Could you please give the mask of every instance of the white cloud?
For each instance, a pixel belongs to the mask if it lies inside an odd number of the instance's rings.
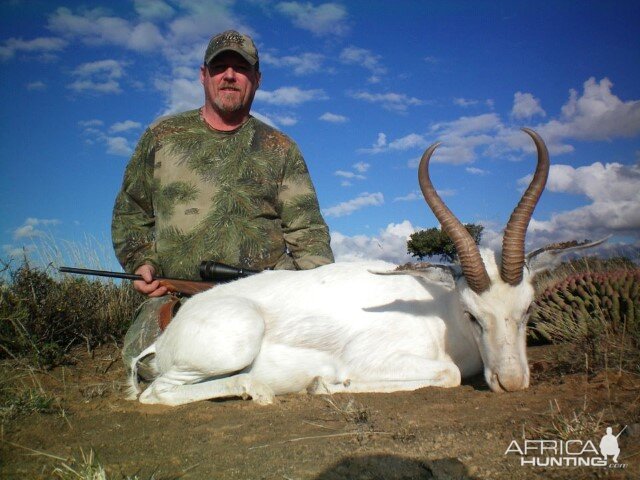
[[[361,66],[370,71],[372,75],[369,80],[370,83],[379,83],[379,75],[387,74],[387,70],[381,63],[381,56],[375,54],[369,50],[353,46],[350,46],[343,49],[339,57],[341,62],[348,65],[356,65]]]
[[[47,86],[44,82],[40,81],[33,81],[35,82],[31,82],[26,85],[27,90],[32,91],[39,91],[44,90],[48,87]]]
[[[630,236],[640,240],[640,188],[640,165],[624,165],[617,163],[604,164],[597,162],[590,165],[576,168],[568,165],[552,165],[546,188],[551,192],[584,195],[590,203],[575,209],[553,213],[549,220],[543,221],[533,219],[529,229],[532,243],[541,244],[566,239],[567,235],[579,240],[586,238],[595,239],[611,234]],[[531,179],[530,175],[519,180],[519,185],[527,185]]]
[[[274,128],[278,128],[277,123],[276,121],[269,116],[259,112],[252,110],[251,115],[270,126]]]
[[[66,40],[55,37],[41,37],[29,40],[25,40],[21,38],[13,38],[13,37],[4,41],[0,48],[0,60],[9,60],[19,53],[40,54],[51,54],[63,50],[68,43]]]
[[[292,56],[277,57],[269,52],[266,52],[260,55],[260,60],[262,64],[269,65],[280,68],[291,68],[293,73],[300,76],[323,71],[323,67],[324,55],[315,53],[303,53],[298,55]]]
[[[133,149],[129,142],[126,138],[119,136],[115,137],[106,137],[107,153],[114,155],[127,157],[131,155],[133,151]]]
[[[443,142],[434,155],[432,162],[456,164],[473,163],[480,154],[504,160],[521,160],[524,153],[529,154],[535,150],[530,138],[517,129],[506,126],[496,112],[473,116],[464,116],[452,121],[433,123],[426,133],[417,132],[389,142],[384,136],[384,143],[379,141],[370,148],[360,149],[360,153],[378,153],[394,149],[422,148],[428,144],[437,141]],[[574,147],[567,141],[571,139],[591,141],[608,140],[617,137],[630,137],[640,134],[640,101],[623,101],[612,93],[612,83],[606,78],[597,83],[593,77],[584,83],[584,92],[580,97],[575,90],[571,90],[569,101],[562,108],[562,116],[532,127],[544,138],[551,154],[555,156],[574,151]],[[532,95],[516,92],[512,118],[546,114]],[[407,164],[411,168],[417,167],[418,159],[413,159]],[[469,173],[480,173],[474,170]]]
[[[400,202],[421,200],[424,198],[423,197],[420,191],[414,191],[404,196],[394,198],[392,202],[397,202],[402,201]]]
[[[160,80],[156,80],[155,87],[166,94],[166,108],[161,115],[166,115],[196,108],[202,104],[203,100],[203,96],[202,85],[195,79],[176,78],[168,81]]]
[[[367,172],[370,167],[370,164],[363,162],[358,162],[352,165],[354,169],[360,173],[364,173]]]
[[[13,245],[5,244],[2,246],[3,256],[10,258],[19,258],[25,256],[27,256],[35,250],[35,246],[32,245],[28,246],[24,246],[17,247]]]
[[[324,114],[319,117],[319,119],[330,123],[344,123],[348,121],[348,118],[345,116],[328,112],[325,112]]]
[[[124,74],[124,64],[112,59],[108,59],[97,61],[84,63],[75,68],[71,73],[77,79],[66,87],[78,92],[107,93],[121,93],[119,80]]]
[[[411,192],[404,196],[394,198],[392,202],[397,202],[401,201],[402,202],[415,201],[419,200],[424,201],[424,197],[419,189]],[[453,196],[457,194],[457,190],[453,189],[438,189],[438,193],[440,197],[448,197]]]
[[[134,24],[122,18],[106,15],[104,10],[99,8],[84,11],[79,15],[73,13],[69,8],[60,7],[48,18],[48,29],[66,38],[79,39],[84,43],[90,45],[116,45],[136,51],[149,52],[164,45],[166,40],[155,25],[148,22]]]
[[[363,180],[367,178],[363,175],[348,171],[340,170],[338,170],[334,172],[334,175],[345,179],[352,180],[352,179],[357,180]],[[350,185],[350,183],[347,184]]]
[[[151,53],[155,50],[162,47],[165,43],[165,39],[159,29],[152,23],[145,22],[135,26],[131,32],[127,42],[126,47],[134,51]]]
[[[409,148],[424,148],[437,141],[442,143],[434,153],[431,161],[434,163],[465,164],[474,162],[477,157],[476,148],[490,145],[495,147],[496,140],[496,132],[500,132],[505,129],[496,113],[490,113],[475,116],[465,116],[453,121],[436,123],[432,125],[428,134],[423,135],[413,134],[407,137],[414,138],[414,142],[410,143],[405,140],[399,145],[405,145]],[[409,168],[417,168],[420,158],[414,158],[408,164]]]
[[[340,217],[349,215],[356,211],[369,206],[379,206],[385,203],[383,194],[379,192],[373,193],[368,193],[364,192],[354,199],[346,201],[332,207],[323,210],[323,215],[327,217]]]
[[[182,67],[187,67],[193,71],[193,66],[201,63],[205,47],[212,33],[232,28],[255,35],[231,10],[235,2],[224,0],[135,0],[134,6],[139,16],[136,20],[116,16],[102,8],[79,8],[75,10],[64,7],[57,8],[48,18],[48,28],[68,41],[80,42],[87,45],[114,46],[153,55],[164,61],[171,73],[164,77],[152,75],[148,81],[161,86],[166,104],[162,115],[197,107],[202,101],[202,88],[198,83],[197,71],[188,76],[174,73]],[[95,78],[75,81],[70,87],[80,91],[96,91],[100,93],[116,93],[120,87],[112,79],[107,83]],[[190,95],[189,81],[198,85],[198,96]],[[127,79],[130,84],[136,84],[135,79]]]
[[[470,99],[460,98],[454,98],[453,101],[454,105],[460,106],[464,108],[477,105],[480,101]]]
[[[358,153],[367,153],[376,154],[392,150],[395,151],[402,151],[415,148],[420,148],[425,146],[427,142],[424,136],[413,133],[389,142],[387,140],[385,133],[379,133],[376,141],[371,148],[358,149]]]
[[[83,128],[95,127],[99,127],[104,125],[104,121],[97,119],[90,119],[92,120],[80,121],[79,120],[78,125]]]
[[[379,231],[377,235],[372,236],[358,235],[349,237],[338,232],[331,232],[331,246],[337,262],[379,259],[398,264],[402,264],[411,261],[412,257],[407,254],[407,239],[416,229],[407,219],[402,222],[397,224],[390,224],[383,230]]]
[[[78,122],[78,126],[83,129],[83,135],[87,138],[86,143],[92,145],[98,143],[106,146],[106,151],[108,154],[127,157],[131,155],[133,151],[133,140],[127,138],[122,135],[137,129],[142,126],[140,123],[129,120],[114,123],[108,130],[109,133],[120,133],[121,135],[114,136],[105,133],[104,122],[98,119],[92,119]]]
[[[537,115],[546,116],[546,113],[540,105],[540,100],[535,98],[531,93],[524,93],[517,91],[514,96],[514,103],[512,108],[511,115],[516,119],[529,119]]]
[[[347,12],[344,6],[334,3],[325,3],[315,7],[309,2],[305,3],[304,2],[282,2],[276,5],[276,9],[281,13],[291,18],[294,25],[299,28],[309,31],[318,36],[327,35],[336,35],[340,36],[346,34],[349,29],[346,22]]]
[[[291,115],[279,115],[275,116],[275,122],[280,125],[285,126],[292,126],[297,124],[298,120],[295,116]]]
[[[322,89],[303,90],[297,87],[282,87],[273,91],[259,90],[256,93],[255,100],[275,105],[283,105],[292,106],[301,104],[309,101],[324,100],[328,98]]]
[[[141,18],[148,20],[165,20],[172,17],[175,13],[175,10],[168,4],[162,0],[134,0],[134,8]]]
[[[112,125],[108,130],[113,133],[122,132],[134,129],[138,129],[142,127],[141,123],[130,120],[126,120],[122,122],[117,122]]]
[[[373,144],[371,148],[364,148],[357,151],[360,153],[379,153],[386,150],[387,144],[387,138],[385,133],[382,132],[378,133],[376,142]]]
[[[456,138],[466,135],[492,131],[496,129],[502,125],[499,115],[495,113],[488,113],[475,116],[463,116],[456,120],[448,122],[442,122],[432,125],[431,130],[434,134],[438,135],[438,138]]]
[[[606,163],[597,162],[590,165],[576,168],[568,165],[551,165],[546,187],[549,191],[565,193],[580,194],[585,196],[593,201],[614,201],[637,200],[640,207],[640,165],[625,165],[618,163]],[[522,185],[528,184],[531,178],[531,174],[517,182]]]
[[[178,54],[184,47],[196,47],[201,61],[206,45],[210,39],[212,33],[233,29],[255,36],[251,28],[234,15],[231,9],[233,2],[216,0],[186,0],[180,4],[187,11],[170,22],[168,38],[172,44],[168,47]]]
[[[78,66],[71,74],[81,77],[89,77],[94,75],[105,76],[108,78],[122,78],[124,71],[124,66],[118,61],[111,59],[97,61],[84,63]]]
[[[569,101],[562,107],[562,120],[558,122],[550,122],[547,126],[549,130],[555,127],[561,127],[563,135],[579,139],[592,140],[607,140],[617,137],[631,137],[640,134],[640,101],[630,101],[624,102],[611,93],[613,83],[607,78],[602,79],[599,83],[592,77],[583,84],[583,95],[579,97],[575,90],[571,89]]]
[[[23,238],[30,238],[36,236],[40,236],[44,234],[44,233],[36,230],[34,226],[30,225],[24,225],[13,231],[14,241]]]
[[[473,175],[487,175],[489,172],[485,170],[475,167],[468,167],[464,170]]]
[[[388,148],[392,150],[404,150],[416,148],[421,148],[426,146],[426,142],[425,138],[421,135],[416,134],[412,133],[388,143]]]
[[[377,94],[366,92],[353,92],[349,94],[353,98],[375,104],[379,104],[385,109],[398,112],[404,112],[411,106],[424,105],[423,101],[414,97],[410,97],[405,94],[401,94],[390,92],[389,93]]]
[[[121,93],[122,91],[118,82],[111,80],[100,82],[89,80],[77,80],[67,85],[68,88],[79,93],[88,92],[104,94],[115,93],[113,94]]]
[[[13,236],[14,240],[18,240],[27,238],[42,237],[46,233],[36,227],[49,227],[58,225],[62,222],[57,219],[40,219],[32,217],[28,217],[22,225],[13,231]]]

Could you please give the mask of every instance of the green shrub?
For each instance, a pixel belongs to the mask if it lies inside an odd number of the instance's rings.
[[[90,350],[101,343],[121,340],[142,297],[133,291],[128,284],[118,285],[112,282],[92,281],[85,278],[62,277],[54,279],[44,270],[33,268],[26,261],[17,270],[10,272],[10,280],[0,283],[0,358],[13,357],[31,357],[37,365],[45,367],[59,364],[72,347],[83,343]]]

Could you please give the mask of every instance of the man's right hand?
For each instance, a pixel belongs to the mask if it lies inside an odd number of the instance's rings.
[[[133,282],[134,289],[141,293],[150,297],[159,297],[168,293],[167,287],[161,285],[158,280],[154,280],[155,268],[150,265],[146,264],[139,267],[135,272],[135,274],[142,276],[144,280],[137,280]]]

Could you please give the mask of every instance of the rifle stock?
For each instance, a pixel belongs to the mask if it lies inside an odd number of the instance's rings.
[[[175,279],[166,279],[158,278],[161,286],[165,286],[170,293],[178,293],[190,296],[208,290],[217,284],[213,282],[194,281]]]

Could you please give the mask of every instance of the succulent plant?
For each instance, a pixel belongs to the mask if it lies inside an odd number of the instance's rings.
[[[567,342],[575,344],[587,355],[591,357],[588,361],[600,364],[607,361],[602,355],[614,354],[615,363],[635,371],[640,371],[640,308],[640,268],[605,271],[576,273],[547,286],[536,298],[530,321],[534,338],[540,336],[554,343],[563,343]]]

